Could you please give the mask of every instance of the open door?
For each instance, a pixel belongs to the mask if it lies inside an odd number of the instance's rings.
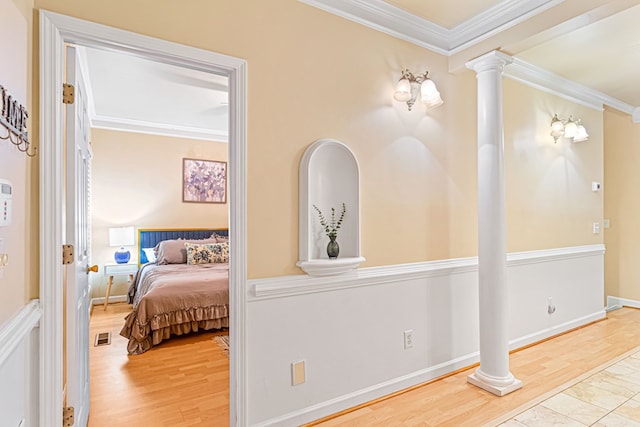
[[[66,398],[65,407],[74,407],[74,426],[86,426],[88,421],[89,407],[89,304],[90,289],[88,277],[89,271],[90,234],[89,213],[89,186],[91,153],[89,143],[89,124],[85,86],[76,56],[76,49],[72,46],[66,46],[66,84],[73,86],[73,103],[69,103],[70,99],[65,100],[65,229],[66,244],[73,245],[73,261],[65,267],[65,378]],[[98,271],[94,266],[91,271]]]

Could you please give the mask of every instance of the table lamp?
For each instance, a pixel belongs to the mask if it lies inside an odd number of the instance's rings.
[[[131,253],[125,249],[125,246],[130,246],[134,245],[134,227],[129,226],[127,227],[119,227],[109,228],[109,245],[113,247],[119,247],[119,249],[115,251],[114,256],[116,263],[121,264],[127,263],[130,259]]]

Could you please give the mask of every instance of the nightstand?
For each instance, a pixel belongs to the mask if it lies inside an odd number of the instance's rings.
[[[132,281],[134,275],[138,269],[138,264],[105,264],[104,268],[104,272],[105,276],[108,276],[108,284],[105,297],[104,308],[106,310],[108,303],[109,298],[114,276],[129,275],[129,281]]]

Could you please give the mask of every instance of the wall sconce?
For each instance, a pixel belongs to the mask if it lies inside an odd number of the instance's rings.
[[[402,73],[402,78],[398,81],[394,95],[394,99],[400,102],[406,102],[410,112],[416,100],[419,88],[421,97],[422,102],[426,105],[427,109],[436,108],[444,103],[433,81],[428,78],[428,70],[421,74],[415,76],[406,68]]]
[[[555,114],[552,119],[551,124],[551,130],[550,134],[554,139],[555,144],[560,137],[568,138],[572,140],[572,142],[579,142],[586,141],[589,136],[580,119],[574,121],[571,116],[565,121],[562,120]]]

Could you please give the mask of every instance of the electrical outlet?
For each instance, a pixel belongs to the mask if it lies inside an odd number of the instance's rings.
[[[548,297],[547,302],[547,310],[549,315],[553,314],[556,310],[556,308],[554,304],[553,303],[552,297]]]
[[[599,234],[600,232],[600,226],[599,222],[594,222],[592,228],[593,226],[593,234]]]
[[[413,330],[408,330],[404,331],[404,349],[408,349],[413,348]]]

